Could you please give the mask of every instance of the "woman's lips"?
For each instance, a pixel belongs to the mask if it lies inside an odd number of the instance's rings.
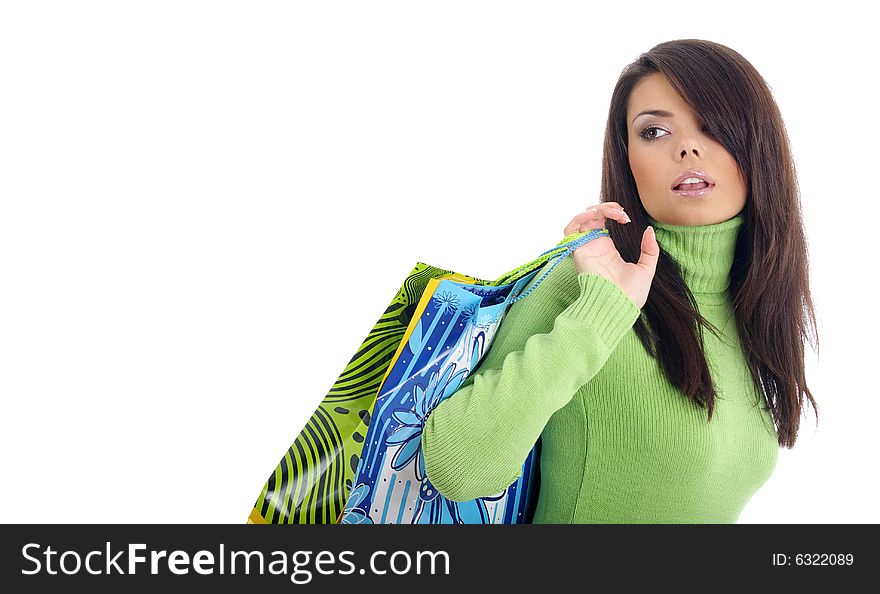
[[[671,190],[675,193],[684,196],[701,196],[709,193],[714,188],[714,184],[706,184],[704,181],[699,183],[687,184],[680,184]]]

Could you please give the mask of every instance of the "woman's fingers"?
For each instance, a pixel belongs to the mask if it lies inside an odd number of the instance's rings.
[[[648,226],[645,230],[641,242],[641,251],[639,260],[637,264],[641,267],[647,269],[650,273],[652,279],[656,271],[657,264],[659,259],[660,249],[652,226]]]
[[[589,208],[585,211],[576,215],[564,229],[564,235],[595,229],[600,229],[605,227],[605,219],[610,218],[623,224],[630,222],[629,218],[617,202],[604,202]]]

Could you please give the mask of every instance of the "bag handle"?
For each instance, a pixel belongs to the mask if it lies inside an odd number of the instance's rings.
[[[563,258],[584,244],[600,237],[611,235],[606,227],[601,229],[593,229],[588,232],[577,232],[565,236],[556,247],[547,250],[534,260],[511,271],[501,277],[493,284],[497,286],[506,284],[506,279],[513,276],[520,277],[528,270],[532,270],[552,259],[556,260],[553,264],[541,277],[538,281],[522,294],[510,300],[511,304],[529,295],[547,276],[554,267],[561,262]]]

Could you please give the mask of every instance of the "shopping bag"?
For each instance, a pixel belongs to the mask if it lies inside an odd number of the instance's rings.
[[[450,501],[437,494],[426,478],[420,452],[421,425],[432,408],[454,393],[488,351],[497,328],[510,305],[533,290],[558,261],[585,242],[608,234],[607,229],[569,234],[553,249],[491,282],[417,262],[396,295],[267,480],[248,517],[248,523],[521,523],[529,519],[536,495],[534,491],[539,443],[526,460],[522,477],[498,495],[463,503]],[[524,292],[543,266],[547,270]],[[452,316],[462,325],[451,326]]]

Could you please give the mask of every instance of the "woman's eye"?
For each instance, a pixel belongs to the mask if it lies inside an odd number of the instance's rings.
[[[663,130],[655,126],[651,126],[641,131],[640,136],[644,141],[650,142],[658,138],[658,136],[649,134],[651,130],[666,132]]]
[[[656,126],[649,126],[642,131],[639,136],[645,141],[650,142],[670,133]],[[714,136],[708,126],[702,126],[701,131],[707,135],[714,138]],[[658,136],[657,134],[662,131],[665,134]],[[652,135],[651,131],[655,131]]]

